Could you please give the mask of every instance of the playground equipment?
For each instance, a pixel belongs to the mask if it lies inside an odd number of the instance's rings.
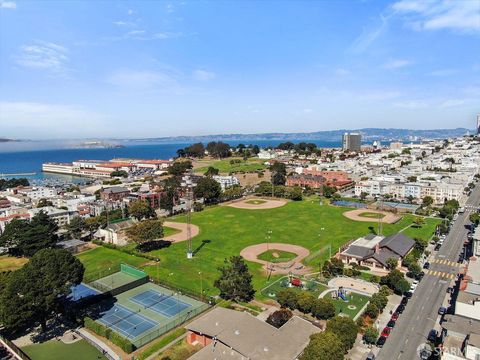
[[[339,298],[346,302],[350,301],[349,300],[347,297],[348,293],[347,292],[343,287],[339,287],[338,290],[334,291],[332,295],[334,296],[331,296],[335,299],[337,299]]]
[[[293,276],[293,274],[291,273],[289,273],[289,280],[290,286],[301,287],[299,288],[303,287],[303,284],[301,279],[297,277]]]

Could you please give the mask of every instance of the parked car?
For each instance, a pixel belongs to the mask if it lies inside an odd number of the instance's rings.
[[[442,306],[441,306],[438,311],[438,312],[439,315],[443,315],[447,313],[447,308]]]
[[[434,251],[439,251],[442,245],[441,243],[437,243],[434,248]]]
[[[390,328],[394,328],[394,327],[396,323],[396,321],[392,320],[391,320],[387,323],[387,327]]]
[[[386,338],[390,335],[391,329],[392,328],[386,327],[385,327],[382,332],[381,335],[381,336]]]
[[[403,297],[401,301],[401,302],[402,305],[406,305],[408,303],[409,299],[410,298],[404,297]]]
[[[391,319],[391,320],[396,321],[398,320],[399,314],[400,313],[396,312],[392,314]]]
[[[408,291],[404,293],[404,297],[409,298],[411,298],[413,295],[413,291],[409,290],[411,291]]]
[[[425,273],[423,271],[419,273],[415,276],[415,278],[418,282],[419,281],[424,278]]]
[[[377,341],[376,345],[381,348],[385,344],[386,340],[386,337],[380,336]]]
[[[425,262],[423,266],[424,269],[429,269],[430,267],[430,263],[429,262]]]
[[[374,353],[370,352],[365,359],[366,360],[375,360],[376,358]]]
[[[435,343],[437,340],[438,335],[438,331],[434,329],[431,329],[427,337],[427,340],[433,343]]]
[[[417,280],[416,280],[412,282],[410,289],[411,292],[414,292],[418,285],[419,281]]]
[[[402,304],[400,304],[397,308],[395,312],[399,313],[399,314],[403,313],[404,309],[405,311],[405,306]]]

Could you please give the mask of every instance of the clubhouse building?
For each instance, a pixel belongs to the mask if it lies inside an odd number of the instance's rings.
[[[386,237],[373,234],[369,234],[345,245],[337,255],[337,256],[344,264],[351,265],[355,263],[369,268],[373,271],[378,271],[382,272],[388,270],[387,265],[388,259],[393,258],[397,260],[397,267],[400,268],[401,262],[413,248],[416,241],[400,233],[399,233]]]
[[[187,343],[194,345],[202,345],[202,349],[189,358],[189,360],[222,360],[226,359],[237,360],[294,360],[298,358],[308,344],[311,335],[321,330],[309,322],[297,316],[293,316],[288,322],[278,329],[246,312],[241,312],[218,307],[190,323],[186,327],[187,331]]]

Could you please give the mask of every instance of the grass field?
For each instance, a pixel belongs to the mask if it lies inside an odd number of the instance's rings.
[[[169,236],[174,235],[181,232],[180,230],[164,226],[163,228],[164,232],[164,237],[165,237]]]
[[[33,360],[62,360],[66,359],[73,360],[82,360],[103,359],[107,359],[97,349],[89,344],[84,339],[71,344],[66,344],[60,341],[55,340],[51,340],[46,342],[27,346],[21,349]]]
[[[370,298],[368,296],[355,293],[351,293],[347,296],[348,302],[341,299],[332,299],[336,309],[337,314],[341,313],[347,315],[353,319],[359,311],[363,308]],[[327,295],[326,293],[325,298],[332,298],[333,291],[329,293]],[[349,308],[349,306],[356,307],[354,308]]]
[[[280,291],[287,288],[288,281],[288,277],[284,276],[274,281],[269,285],[264,288],[258,295],[261,295],[261,299],[276,299],[276,294]],[[296,287],[291,288],[298,292],[306,291],[310,292],[313,296],[317,298],[322,292],[328,289],[327,286],[316,281],[306,281],[309,290],[303,290]]]
[[[263,163],[266,161],[261,159],[255,158],[250,158],[245,161],[241,158],[227,158],[229,159],[218,160],[204,159],[195,161],[194,166],[194,172],[202,174],[206,172],[209,166],[211,166],[219,170],[219,172],[225,174],[239,172],[254,172],[254,171],[266,169],[266,167]],[[233,160],[240,160],[240,163],[231,164],[230,161]]]
[[[297,255],[297,254],[285,251],[275,250],[269,250],[262,253],[257,257],[258,259],[274,263],[284,262],[288,262],[294,259]]]
[[[194,259],[186,258],[187,242],[174,243],[168,248],[149,253],[160,258],[160,266],[148,265],[143,269],[153,278],[158,276],[163,282],[182,289],[186,289],[200,293],[202,288],[206,294],[216,295],[217,291],[212,284],[218,276],[217,267],[224,265],[224,259],[237,254],[247,246],[265,242],[268,231],[272,231],[269,242],[289,243],[303,246],[317,256],[309,257],[309,263],[317,272],[319,263],[328,258],[328,251],[322,251],[326,246],[331,245],[333,253],[337,252],[339,247],[346,242],[376,230],[378,225],[376,221],[368,222],[351,221],[342,215],[346,208],[321,205],[312,199],[307,199],[299,202],[289,202],[283,207],[266,210],[248,210],[222,206],[213,207],[192,215],[192,223],[199,226],[201,230],[200,234],[193,238]],[[115,264],[125,262],[134,266],[141,266],[146,260],[108,249],[94,249],[78,256],[86,266],[88,274],[92,274]],[[439,221],[435,219],[426,219],[426,223],[419,228],[410,227],[414,218],[412,215],[406,215],[395,224],[383,224],[383,234],[388,235],[404,230],[407,236],[429,239]],[[249,263],[249,268],[254,276],[253,280],[255,288],[259,290],[267,285],[267,280],[261,268],[261,264]],[[185,222],[185,216],[177,216],[171,220]]]
[[[0,272],[3,271],[11,271],[16,270],[22,267],[29,260],[26,258],[19,258],[6,255],[2,255],[1,257],[0,255]]]
[[[131,255],[125,253],[117,250],[105,248],[100,246],[77,255],[85,267],[85,271],[84,280],[88,281],[97,279],[119,270],[120,264],[125,263],[136,267],[140,267],[148,261],[144,258]]]

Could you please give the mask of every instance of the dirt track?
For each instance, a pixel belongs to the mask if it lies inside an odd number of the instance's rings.
[[[272,274],[283,274],[291,272],[294,272],[298,274],[309,272],[309,269],[305,267],[301,264],[301,261],[310,254],[309,250],[303,247],[295,245],[280,243],[264,243],[250,246],[243,249],[239,254],[246,260],[262,264],[265,271],[269,272],[268,266],[270,263]],[[279,263],[273,264],[263,260],[258,259],[258,256],[268,250],[276,250],[285,251],[297,254],[297,257],[286,263]],[[303,269],[295,269],[301,265]]]
[[[188,240],[187,237],[187,224],[185,223],[171,222],[167,221],[163,223],[164,226],[180,230],[180,232],[166,237],[162,240],[165,240],[175,242],[179,242]],[[198,235],[200,231],[198,226],[191,224],[191,236],[192,238],[197,235]]]
[[[394,214],[390,212],[374,210],[366,209],[357,209],[345,212],[344,211],[343,215],[348,218],[355,221],[368,222],[378,222],[380,219],[361,216],[362,213],[372,213],[383,214],[382,222],[385,223],[391,224],[395,223],[401,219],[401,216]]]
[[[285,205],[288,202],[285,200],[271,199],[252,197],[253,198],[248,198],[233,202],[226,205],[232,207],[241,209],[258,210],[271,209],[280,207]],[[264,202],[260,204],[252,204],[247,202],[253,200],[260,200]]]

